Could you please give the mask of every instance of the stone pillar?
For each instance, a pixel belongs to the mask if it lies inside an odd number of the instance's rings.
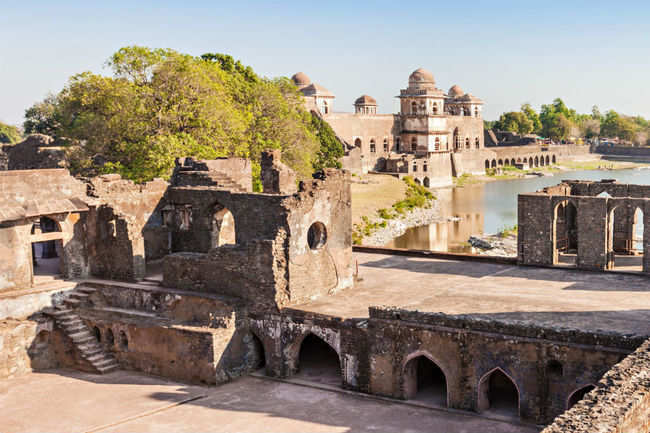
[[[650,203],[646,202],[643,211],[643,221],[644,225],[643,242],[643,272],[650,274]]]
[[[263,192],[269,194],[292,194],[297,192],[297,185],[295,172],[281,162],[281,150],[268,150],[261,153],[261,179],[263,187]]]
[[[578,240],[577,267],[580,268],[594,270],[605,270],[608,261],[607,236],[607,199],[595,197],[579,197],[578,202],[577,216]]]

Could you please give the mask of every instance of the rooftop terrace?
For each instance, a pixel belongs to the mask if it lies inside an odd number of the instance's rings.
[[[563,327],[592,332],[611,332],[641,336],[650,336],[650,281],[647,277],[625,274],[590,272],[570,269],[525,267],[469,261],[460,261],[355,252],[354,259],[358,262],[361,281],[353,288],[294,307],[301,310],[345,318],[368,318],[368,307],[385,305],[426,312],[440,312],[451,315],[469,315],[473,317],[523,323],[545,327]]]

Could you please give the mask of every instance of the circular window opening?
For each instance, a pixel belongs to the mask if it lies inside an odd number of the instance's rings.
[[[308,244],[311,249],[314,250],[322,248],[326,244],[327,238],[327,232],[326,228],[324,224],[320,222],[314,222],[310,227],[308,233]]]

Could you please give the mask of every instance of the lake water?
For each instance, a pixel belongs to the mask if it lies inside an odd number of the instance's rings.
[[[560,172],[550,176],[498,181],[466,186],[462,188],[435,189],[435,194],[440,202],[441,216],[459,218],[455,221],[447,221],[409,229],[401,236],[390,242],[387,247],[456,252],[469,252],[470,248],[466,243],[470,235],[493,234],[506,227],[513,227],[517,222],[517,194],[533,192],[548,186],[556,185],[564,179],[589,180],[615,179],[621,183],[640,184],[650,185],[650,169],[627,169],[623,170],[601,170]]]

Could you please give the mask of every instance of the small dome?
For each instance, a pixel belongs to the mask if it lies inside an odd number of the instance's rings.
[[[295,86],[301,87],[309,85],[311,82],[310,78],[304,73],[302,72],[298,72],[291,77],[292,81],[297,85]]]
[[[372,97],[367,95],[363,95],[361,96],[355,100],[355,105],[377,105],[376,100]]]
[[[422,68],[417,68],[409,77],[409,84],[432,84],[430,85],[436,84],[432,73]]]
[[[448,95],[454,97],[458,97],[464,95],[464,91],[457,85],[453,85],[449,90]]]

